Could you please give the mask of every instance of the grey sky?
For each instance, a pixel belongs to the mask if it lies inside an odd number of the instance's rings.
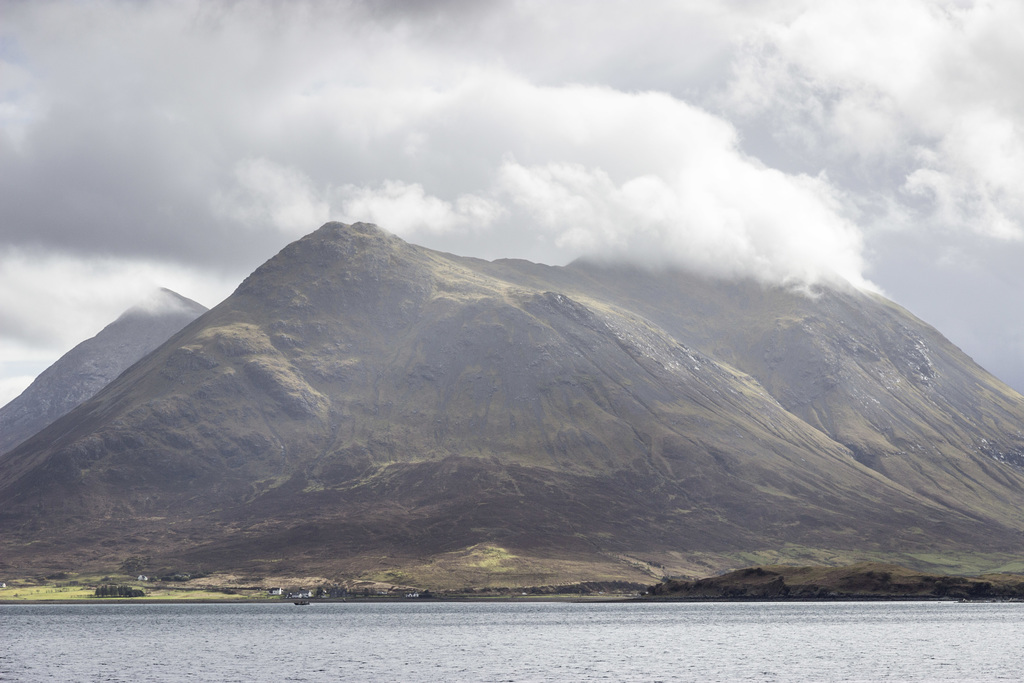
[[[791,284],[839,277],[880,290],[932,324],[1018,390],[1024,388],[1024,275],[1018,266],[1024,253],[1024,6],[1015,1],[951,2],[912,0],[817,3],[799,1],[497,2],[0,2],[0,404],[13,397],[43,368],[158,285],[213,306],[246,275],[290,241],[330,220],[371,220],[413,242],[462,254],[562,263],[588,253],[679,264],[719,276],[746,275]]]

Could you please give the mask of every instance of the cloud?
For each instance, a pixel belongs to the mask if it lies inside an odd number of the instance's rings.
[[[0,30],[0,248],[43,255],[20,289],[52,316],[98,328],[118,312],[101,302],[73,301],[58,295],[45,278],[61,280],[45,255],[56,254],[84,278],[87,263],[159,264],[163,273],[235,283],[292,239],[328,220],[370,220],[425,246],[486,258],[509,256],[560,264],[582,255],[614,255],[787,284],[842,277],[864,286],[902,281],[896,270],[910,244],[957,242],[965,256],[980,241],[1023,246],[1024,214],[1018,190],[1024,180],[1024,90],[1018,84],[1024,6],[1004,0],[950,3],[928,0],[867,0],[861,3],[808,3],[803,0],[651,0],[639,6],[615,1],[389,3],[260,0],[158,3],[52,1],[6,4]],[[24,336],[64,338],[57,326],[22,315],[17,303],[1,297],[0,319],[26,325]],[[113,288],[124,281],[100,277]]]
[[[0,406],[3,406],[21,394],[34,380],[36,376],[51,363],[45,361],[37,366],[33,366],[22,363],[17,365],[29,370],[32,374],[18,374],[20,367],[12,371],[8,371],[4,364],[0,364]]]
[[[158,288],[165,287],[208,306],[216,305],[237,286],[237,280],[224,278],[216,273],[155,260],[137,260],[112,257],[83,257],[69,253],[59,253],[30,248],[0,247],[0,405],[4,405],[22,392],[39,373],[80,342],[94,335],[128,309],[138,306],[151,310],[163,310],[180,305],[176,299],[160,292]]]
[[[247,225],[266,226],[297,238],[310,231],[310,227],[326,222],[330,216],[330,205],[323,200],[309,177],[296,167],[278,165],[264,158],[247,158],[236,163],[234,167],[235,185],[228,190],[216,192],[211,201],[215,213],[225,218]]]
[[[468,9],[461,3],[435,5],[430,12],[397,4],[375,9],[362,3],[185,3],[155,6],[102,3],[16,12],[18,48],[26,55],[26,82],[41,102],[22,151],[6,170],[13,179],[4,198],[23,208],[12,222],[19,243],[144,258],[153,253],[214,265],[218,255],[230,255],[232,273],[258,264],[257,245],[264,245],[264,257],[328,219],[371,220],[410,239],[446,246],[458,235],[500,234],[508,254],[564,262],[581,254],[622,253],[655,255],[720,274],[753,274],[765,280],[814,279],[831,270],[859,282],[857,241],[827,178],[775,173],[743,156],[731,123],[666,91],[634,90],[562,80],[615,72],[616,54],[652,47],[639,26],[684,34],[720,58],[728,44],[727,20],[749,15],[705,4],[652,3],[644,14],[615,3],[599,3],[600,11],[578,24],[581,8],[526,2]],[[797,233],[835,246],[814,250],[779,238],[782,223],[803,224]],[[785,219],[769,206],[768,185],[792,198],[793,213]],[[585,41],[603,38],[600,50],[574,50],[561,29]],[[670,64],[666,48],[656,48],[659,63]],[[541,183],[554,193],[542,208]],[[568,175],[571,169],[585,169],[577,184]],[[637,72],[628,69],[614,78],[629,81]],[[529,187],[521,186],[525,173],[536,176]],[[693,67],[678,66],[678,74],[693,74]],[[202,239],[179,238],[189,230]]]
[[[238,284],[200,270],[188,270],[174,264],[106,257],[84,259],[75,255],[47,252],[31,249],[4,248],[0,253],[0,342],[6,349],[5,360],[37,357],[40,352],[60,355],[81,341],[92,336],[130,307],[148,302],[151,291],[164,287],[211,307],[222,300]]]
[[[616,185],[604,171],[571,164],[553,164],[529,168],[509,162],[502,169],[502,188],[538,223],[557,234],[556,245],[584,254],[611,259],[627,259],[659,266],[674,265],[719,277],[751,277],[770,284],[810,284],[843,280],[864,288],[874,287],[862,278],[861,239],[857,228],[838,213],[833,189],[822,178],[788,177],[738,157],[727,158],[728,150],[714,150],[723,157],[717,160],[730,183],[722,184],[700,164],[681,169],[672,179],[644,175]]]
[[[440,247],[454,235],[504,233],[507,257],[533,255],[540,246],[546,250],[543,260],[563,262],[581,255],[629,255],[632,259],[678,264],[721,276],[752,276],[767,282],[811,282],[838,276],[863,287],[861,241],[841,194],[824,175],[784,174],[743,154],[735,127],[721,118],[663,92],[625,92],[602,86],[539,86],[498,67],[478,68],[453,76],[443,85],[410,87],[405,84],[324,85],[288,106],[286,118],[271,128],[310,128],[322,132],[322,150],[302,160],[302,167],[261,157],[236,162],[232,187],[215,195],[214,205],[222,217],[296,236],[328,218],[373,221],[404,237]],[[354,169],[363,169],[363,183],[339,182]]]
[[[37,111],[41,105],[34,96],[35,88],[34,80],[28,70],[22,66],[0,57],[0,149],[9,145],[11,153],[23,143],[27,128],[38,115]]]
[[[513,225],[522,251],[538,243],[548,244],[549,259],[566,260],[582,255],[627,255],[635,260],[682,265],[720,276],[752,276],[767,282],[814,282],[837,275],[861,286],[868,286],[862,275],[862,242],[843,196],[825,176],[789,175],[769,168],[742,153],[738,134],[728,122],[664,93],[619,91],[595,86],[538,86],[498,70],[475,74],[452,87],[418,99],[419,109],[404,99],[400,105],[408,124],[381,133],[376,148],[393,148],[413,130],[426,157],[477,171],[460,178],[458,170],[447,176],[474,190],[449,201],[427,192],[423,185],[390,178],[378,186],[345,185],[338,194],[345,218],[372,220],[405,236],[439,234],[456,229],[510,231]],[[389,90],[378,90],[370,97],[385,110],[399,106]]]
[[[1018,241],[1024,238],[1024,208],[1018,194],[1024,178],[1024,92],[1020,87],[1018,66],[1024,58],[1024,47],[1017,30],[1024,20],[1024,6],[1016,2],[945,3],[928,0],[870,0],[859,3],[819,3],[784,20],[765,23],[738,55],[733,79],[721,105],[746,117],[770,121],[780,146],[802,149],[805,156],[832,170],[852,167],[858,183],[867,187],[865,202],[884,192],[896,202],[892,207],[936,228],[949,231],[970,231],[989,238]],[[882,222],[906,224],[900,217],[886,216]],[[893,182],[893,173],[904,181]]]
[[[504,208],[494,200],[469,194],[460,195],[453,203],[426,194],[421,184],[387,180],[377,188],[346,185],[338,191],[341,217],[352,222],[359,220],[378,223],[394,233],[410,238],[422,233],[444,233],[465,228],[479,230],[488,228],[494,221],[505,213]]]

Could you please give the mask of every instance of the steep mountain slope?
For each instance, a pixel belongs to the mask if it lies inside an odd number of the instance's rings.
[[[92,396],[131,365],[156,348],[173,334],[207,310],[204,306],[166,289],[160,289],[144,304],[129,309],[93,337],[78,344],[39,375],[25,391],[0,409],[0,454],[9,450]]]
[[[748,284],[710,283],[683,275],[579,264],[564,268],[458,258],[408,244],[369,225],[327,224],[258,268],[227,300],[191,324],[85,404],[0,459],[0,521],[9,532],[0,542],[8,563],[103,564],[142,554],[168,565],[267,572],[300,571],[335,576],[391,571],[392,578],[440,583],[555,583],[584,578],[642,578],[653,562],[670,573],[743,564],[752,552],[792,558],[911,557],[931,553],[1009,554],[1024,540],[1023,477],[1013,461],[1024,400],[992,379],[933,331],[882,299],[858,293],[827,291],[814,298]],[[989,451],[960,452],[985,438]],[[911,439],[923,448],[906,454]]]
[[[952,507],[990,511],[1012,509],[1021,492],[1017,478],[1006,479],[992,461],[1011,463],[1017,471],[1024,463],[1024,399],[983,370],[935,330],[881,296],[826,288],[812,296],[746,283],[712,282],[681,273],[653,273],[639,269],[575,264],[560,274],[564,290],[595,292],[658,323],[675,336],[752,375],[788,411],[849,448],[861,462],[908,487]]]

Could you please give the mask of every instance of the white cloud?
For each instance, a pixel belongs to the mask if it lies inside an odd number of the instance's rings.
[[[36,375],[44,369],[49,364],[43,364],[38,369],[35,374],[27,375],[10,375],[4,376],[0,375],[0,408],[19,396],[34,380]]]
[[[727,25],[754,26],[759,13],[713,3],[651,3],[644,12],[609,2],[586,6],[593,15],[579,23],[583,5],[553,7],[532,2],[469,11],[465,25],[445,21],[446,11],[366,13],[361,5],[246,3],[212,6],[195,2],[151,8],[102,3],[68,8],[69,16],[45,10],[22,13],[20,39],[52,74],[42,85],[73,101],[114,145],[132,125],[134,139],[167,141],[174,148],[148,155],[187,170],[194,183],[154,182],[145,191],[166,190],[169,204],[192,207],[211,234],[230,242],[224,223],[244,225],[251,234],[299,236],[330,219],[371,220],[408,238],[430,240],[500,231],[510,255],[535,254],[538,245],[549,245],[545,261],[565,261],[584,251],[616,253],[629,241],[632,255],[648,254],[722,273],[751,273],[770,280],[817,278],[831,269],[857,281],[858,240],[831,238],[852,229],[829,181],[773,172],[743,156],[739,138],[731,123],[669,93],[573,83],[572,79],[613,69],[614,55],[654,48],[659,64],[677,64],[668,45],[654,45],[642,29],[680,36],[719,56],[729,44]],[[844,247],[810,249],[779,238],[776,226],[789,222],[799,235],[817,233],[815,240]],[[762,184],[793,196],[794,212],[783,220]],[[88,198],[94,207],[117,202],[118,183],[107,183]],[[513,163],[536,179],[531,188],[516,188]],[[571,49],[563,29],[599,50]],[[662,74],[692,74],[692,66],[680,65]],[[88,97],[82,84],[94,81],[99,89]],[[68,49],[53,50],[54,41],[68,40]],[[551,54],[559,55],[554,68],[544,71]],[[158,175],[177,178],[169,167]]]
[[[506,212],[501,205],[490,199],[469,194],[460,195],[453,203],[426,194],[422,184],[388,180],[377,188],[359,187],[352,185],[344,186],[336,192],[342,218],[350,222],[360,221],[375,222],[393,232],[410,239],[421,233],[445,233],[462,229],[480,230],[488,227]]]
[[[478,68],[442,87],[416,88],[365,85],[356,89],[324,87],[307,97],[299,115],[302,123],[323,131],[339,158],[390,173],[376,183],[338,183],[328,162],[315,179],[294,167],[252,157],[235,165],[233,186],[215,197],[220,214],[251,224],[271,225],[288,234],[299,234],[328,219],[372,221],[408,239],[428,242],[458,234],[503,232],[511,257],[548,243],[548,260],[565,261],[585,253],[679,264],[724,276],[753,276],[768,282],[815,281],[837,275],[863,287],[861,240],[842,195],[826,178],[780,173],[742,154],[738,132],[726,120],[662,92],[624,92],[601,86],[533,84],[500,68]],[[363,155],[363,148],[378,151],[374,158]],[[324,116],[336,110],[344,116]]]
[[[234,169],[235,184],[230,190],[218,192],[212,198],[213,209],[221,216],[245,224],[271,227],[281,232],[297,237],[309,232],[312,226],[317,226],[329,220],[330,209],[308,176],[297,168],[280,165],[263,158],[247,158],[236,163]]]
[[[1024,90],[1020,86],[1019,64],[1024,60],[1024,45],[1018,30],[1024,22],[1024,5],[1014,1],[952,3],[929,0],[868,0],[856,3],[817,3],[787,20],[765,24],[752,38],[736,63],[735,77],[722,106],[749,117],[767,117],[782,145],[800,148],[823,167],[842,168],[859,163],[861,181],[899,201],[901,183],[890,185],[890,169],[904,169],[903,192],[918,202],[896,207],[943,229],[973,232],[996,239],[1017,240],[1024,238],[1024,208],[1018,196],[1024,177]],[[898,217],[888,217],[886,223],[908,223]],[[920,200],[929,200],[922,214]]]
[[[211,307],[222,300],[236,285],[237,281],[167,263],[109,258],[82,258],[72,255],[9,248],[0,250],[0,351],[5,364],[37,366],[45,358],[51,362],[81,341],[92,336],[130,307],[147,303],[153,290],[164,287]]]
[[[582,253],[610,258],[624,258],[660,265],[679,265],[720,277],[748,276],[773,284],[809,284],[841,278],[861,287],[874,287],[862,278],[861,241],[857,228],[840,216],[832,187],[822,178],[790,177],[736,157],[716,160],[730,181],[727,185],[698,167],[682,168],[672,180],[646,175],[616,185],[603,170],[559,163],[528,168],[510,161],[502,169],[502,189],[540,225],[556,234],[556,244]]]
[[[38,117],[38,112],[43,106],[38,97],[34,80],[28,70],[21,65],[5,59],[0,54],[0,147],[6,142],[14,149],[18,149],[23,145],[27,130]]]
[[[1024,183],[1024,94],[1017,72],[1024,61],[1024,5],[1009,1],[867,0],[857,3],[809,3],[804,0],[651,0],[640,5],[603,0],[593,2],[393,3],[274,1],[142,3],[55,1],[6,4],[0,32],[0,194],[5,244],[58,252],[79,264],[102,262],[162,264],[188,282],[201,268],[241,277],[292,239],[331,219],[374,221],[410,240],[468,255],[516,256],[560,264],[586,252],[674,262],[720,274],[749,274],[770,282],[815,281],[837,273],[859,283],[898,234],[930,232],[945,239],[1020,240],[1024,219],[1018,188]],[[34,338],[62,337],[58,326],[29,319],[16,302],[0,298],[0,317],[18,321]],[[51,309],[75,324],[78,302],[68,300]],[[28,279],[60,278],[52,268],[24,271]],[[99,277],[113,288],[125,286],[121,279]]]

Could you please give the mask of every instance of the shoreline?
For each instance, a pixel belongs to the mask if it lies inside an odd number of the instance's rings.
[[[973,604],[996,603],[1002,604],[1017,603],[1024,604],[1024,599],[1014,596],[971,599],[943,597],[889,595],[883,596],[793,597],[623,597],[619,598],[606,596],[590,598],[565,596],[465,597],[399,598],[374,597],[360,598],[313,598],[305,600],[309,606],[317,604],[390,604],[440,603],[568,603],[585,604],[624,603],[647,604],[682,603],[840,603],[891,602],[969,603]],[[155,605],[164,604],[252,604],[283,605],[294,604],[294,600],[275,600],[248,598],[226,599],[202,598],[191,599],[131,598],[108,599],[100,598],[84,598],[56,600],[0,600],[0,606],[19,605],[93,605],[112,604],[116,605],[143,604]]]

